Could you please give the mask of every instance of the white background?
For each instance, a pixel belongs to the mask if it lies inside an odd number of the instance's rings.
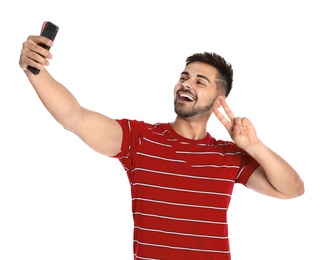
[[[306,192],[302,197],[287,201],[268,198],[236,184],[229,212],[230,241],[233,260],[267,260],[332,259],[331,246],[331,194],[330,190],[331,172],[331,70],[332,50],[331,29],[332,19],[329,1],[214,1],[210,0],[170,1],[137,0],[117,1],[32,1],[14,0],[1,2],[0,13],[1,35],[0,88],[0,260],[39,260],[132,259],[132,225],[130,188],[124,170],[117,160],[104,157],[94,152],[73,134],[64,130],[49,114],[41,103],[18,64],[21,46],[29,34],[39,34],[43,21],[49,20],[61,27],[51,51],[54,57],[48,70],[76,96],[81,105],[114,118],[128,118],[156,122],[168,122],[175,118],[173,107],[173,89],[184,66],[185,58],[195,52],[210,51],[219,53],[232,63],[234,70],[234,87],[227,101],[237,116],[246,116],[253,122],[260,138],[295,167],[305,182]],[[230,139],[223,126],[213,117],[209,124],[209,132],[217,138]]]

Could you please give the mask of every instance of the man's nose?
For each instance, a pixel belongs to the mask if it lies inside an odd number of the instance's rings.
[[[186,88],[190,89],[194,88],[192,87],[192,83],[189,79],[185,81],[182,83],[182,86]]]

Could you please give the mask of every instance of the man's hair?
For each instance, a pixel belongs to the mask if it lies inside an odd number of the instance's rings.
[[[186,58],[186,66],[193,62],[202,62],[210,65],[216,68],[218,72],[216,81],[217,87],[220,91],[225,90],[225,96],[227,97],[229,94],[232,88],[233,76],[233,72],[232,65],[225,60],[224,58],[219,55],[215,53],[203,52],[205,53],[196,53]]]

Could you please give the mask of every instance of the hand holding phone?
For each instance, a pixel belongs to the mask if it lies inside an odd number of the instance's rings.
[[[54,41],[55,38],[59,29],[59,27],[51,22],[48,21],[45,26],[41,34],[41,36],[43,36],[53,41]],[[40,71],[39,69],[29,66],[28,65],[27,69],[35,75],[38,75]],[[48,50],[50,49],[50,47],[43,44],[37,44],[44,48]]]

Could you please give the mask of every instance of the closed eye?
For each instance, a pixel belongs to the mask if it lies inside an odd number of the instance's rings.
[[[206,84],[208,83],[203,80],[197,80],[196,83],[197,85],[202,87],[208,85]]]

